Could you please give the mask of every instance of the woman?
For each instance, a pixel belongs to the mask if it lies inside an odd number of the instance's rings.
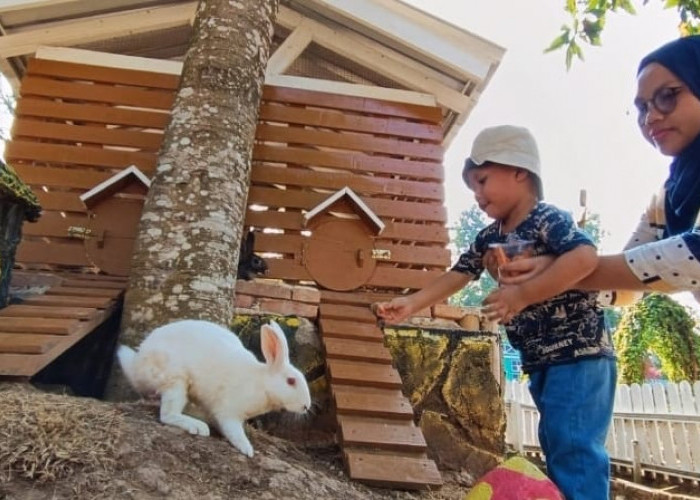
[[[600,257],[595,271],[578,284],[577,288],[593,290],[618,290],[601,295],[609,305],[623,305],[638,297],[629,291],[653,291],[666,292],[691,291],[700,302],[700,234],[698,218],[700,207],[700,36],[690,36],[667,43],[642,59],[637,72],[637,92],[634,102],[638,115],[638,124],[644,137],[663,154],[672,157],[669,175],[660,192],[655,195],[622,253]],[[499,280],[505,285],[523,282],[542,271],[552,261],[545,256],[512,262],[500,269],[517,275]],[[502,320],[495,311],[490,312],[488,297],[485,302],[492,319]]]

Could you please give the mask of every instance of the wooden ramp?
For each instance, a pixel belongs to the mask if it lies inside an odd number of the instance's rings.
[[[436,465],[427,455],[427,445],[420,429],[413,422],[413,411],[409,401],[403,394],[400,376],[392,365],[391,355],[383,343],[383,334],[368,306],[379,298],[371,294],[351,294],[323,291],[319,313],[319,324],[325,349],[328,370],[338,425],[338,433],[349,477],[372,486],[417,490],[439,488],[443,482]]]
[[[0,376],[15,377],[32,377],[108,319],[118,310],[126,284],[126,279],[84,274],[76,274],[74,278],[66,273],[52,286],[42,294],[28,296],[20,304],[12,304],[0,310]]]

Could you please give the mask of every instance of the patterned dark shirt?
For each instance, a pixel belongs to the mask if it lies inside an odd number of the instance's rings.
[[[547,300],[527,307],[505,326],[510,343],[521,352],[523,371],[528,373],[550,365],[570,362],[584,358],[614,356],[610,333],[605,324],[603,311],[597,303],[597,292],[570,290]],[[501,235],[499,222],[492,223],[479,233],[467,251],[462,254],[451,270],[467,274],[477,279],[484,270],[483,257],[490,243],[502,243],[509,239],[534,240],[534,254],[558,256],[581,245],[594,245],[591,239],[576,226],[571,215],[547,203],[539,203],[521,224],[510,233]]]

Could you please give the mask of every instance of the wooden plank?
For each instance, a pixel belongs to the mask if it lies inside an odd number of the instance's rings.
[[[77,192],[45,192],[41,189],[33,189],[38,199],[44,213],[52,210],[68,212],[86,213],[86,208],[79,196],[85,191]]]
[[[80,276],[77,278],[70,278],[63,281],[62,286],[67,287],[92,288],[114,289],[123,290],[126,288],[126,280],[109,280],[104,276],[92,276],[88,275]]]
[[[324,345],[327,358],[336,359],[352,360],[392,365],[392,356],[388,349],[382,344],[376,342],[353,339],[333,338],[324,336]]]
[[[383,267],[377,266],[375,272],[367,285],[385,288],[397,288],[402,289],[406,288],[415,290],[423,288],[431,283],[445,272],[445,269],[429,270],[417,270]]]
[[[442,122],[442,113],[439,107],[425,106],[412,104],[372,99],[319,92],[315,92],[299,89],[266,85],[263,90],[263,101],[276,101],[286,103],[302,104],[335,109],[341,109],[369,114],[400,117],[437,124]]]
[[[0,317],[25,317],[58,318],[86,319],[95,314],[96,308],[78,307],[49,307],[36,305],[16,304],[12,304],[0,310]]]
[[[0,317],[0,331],[11,333],[40,333],[62,335],[68,335],[79,326],[80,321],[73,319],[51,318],[21,317]]]
[[[69,81],[64,81],[38,76],[28,75],[23,78],[20,91],[23,96],[37,96],[93,102],[106,103],[113,105],[129,106],[165,110],[171,110],[174,101],[175,93],[169,90],[147,89],[133,87],[109,85],[91,82]]]
[[[419,123],[374,116],[349,114],[335,109],[331,110],[311,109],[304,107],[289,106],[289,102],[281,105],[263,102],[259,111],[259,119],[266,121],[296,124],[341,130],[345,130],[385,136],[394,136],[420,139],[439,144],[443,139],[443,132],[440,125],[434,124]]]
[[[30,160],[56,164],[93,166],[104,168],[125,168],[135,164],[145,175],[151,175],[155,170],[157,155],[153,153],[134,151],[113,150],[94,147],[51,144],[20,140],[13,140],[6,144],[5,159],[11,163],[17,160]]]
[[[36,58],[31,58],[28,63],[26,73],[30,75],[67,78],[107,83],[164,89],[174,92],[178,88],[180,77],[176,75],[158,72],[147,71],[100,66]]]
[[[362,307],[347,305],[343,305],[322,303],[319,307],[319,315],[325,319],[330,319],[351,320],[360,323],[365,323],[376,324],[376,318],[368,306]]]
[[[65,270],[59,270],[54,272],[55,275],[67,280],[76,279],[94,282],[103,282],[111,284],[114,283],[122,283],[125,287],[129,280],[128,277],[108,275],[94,272],[88,272]]]
[[[381,393],[374,393],[362,392],[358,390],[348,390],[334,391],[334,400],[336,412],[340,415],[350,415],[408,421],[412,422],[414,417],[413,410],[408,400],[403,396],[399,390],[389,391],[384,391]]]
[[[447,268],[451,263],[452,254],[450,250],[446,248],[409,245],[402,245],[388,244],[377,241],[375,245],[375,249],[387,250],[390,255],[388,259],[381,262],[431,266],[438,266],[442,268]]]
[[[374,486],[392,488],[427,489],[440,487],[443,483],[439,470],[433,461],[426,458],[415,458],[346,450],[345,452],[349,476],[354,479]]]
[[[24,334],[16,334],[0,332],[0,353],[5,354],[11,353],[16,354],[41,354],[46,352],[53,347],[59,342],[59,338],[54,335]]]
[[[356,153],[348,152],[326,151],[307,148],[258,143],[254,146],[253,155],[253,161],[263,161],[321,166],[360,173],[382,174],[401,178],[437,182],[442,182],[444,178],[444,168],[441,163],[430,161],[419,161],[367,155],[361,152]]]
[[[321,290],[321,298],[322,302],[332,304],[339,304],[363,306],[369,306],[372,302],[390,300],[398,295],[391,293],[381,293],[360,291],[358,292],[339,292],[328,290]]]
[[[82,240],[68,240],[56,242],[23,239],[18,246],[16,252],[16,261],[20,263],[52,264],[74,266],[91,266],[92,264],[87,258]]]
[[[115,172],[105,171],[101,171],[93,169],[76,167],[66,168],[26,165],[27,164],[16,164],[12,166],[25,184],[51,187],[72,188],[86,191],[98,184],[113,176]],[[14,141],[9,144],[17,144]]]
[[[420,428],[394,424],[389,421],[385,422],[363,421],[359,419],[349,419],[341,421],[340,430],[341,443],[344,447],[353,446],[377,448],[383,450],[392,451],[423,452],[427,450],[427,445]]]
[[[265,276],[266,278],[275,279],[303,280],[304,281],[314,281],[313,279],[304,266],[291,259],[278,259],[266,258],[266,262],[268,266],[268,270]]]
[[[446,246],[450,241],[449,233],[447,228],[444,223],[418,224],[394,222],[389,222],[377,241],[390,240],[400,240],[406,242],[422,242],[439,243]]]
[[[87,307],[101,309],[107,308],[115,301],[107,297],[74,296],[58,295],[39,295],[27,298],[22,301],[22,305],[33,305],[59,307]]]
[[[256,139],[263,141],[277,142],[329,147],[342,150],[361,151],[367,153],[380,153],[418,159],[442,161],[444,153],[442,146],[425,143],[418,143],[404,140],[388,139],[353,133],[338,133],[304,129],[296,127],[289,127],[259,124],[256,130]]]
[[[130,147],[155,153],[159,150],[163,137],[162,133],[156,132],[146,132],[113,128],[107,128],[102,126],[74,125],[42,121],[26,118],[18,118],[13,122],[12,133],[13,139],[21,138],[26,139],[33,138],[72,142],[86,144]]]
[[[435,202],[429,203],[414,202],[366,197],[364,201],[373,212],[380,217],[401,219],[406,222],[411,221],[439,222],[444,224],[448,218],[445,207],[440,203]],[[286,190],[259,186],[252,184],[248,196],[248,204],[257,204],[272,208],[299,209],[310,210],[327,198],[329,194],[308,191]]]
[[[11,353],[1,354],[0,352],[0,376],[25,377],[30,377],[39,371],[42,364],[42,355],[32,355]]]
[[[324,339],[337,338],[352,339],[361,340],[383,344],[384,338],[382,330],[374,324],[335,320],[331,319],[321,318],[319,321],[319,326]]]
[[[63,216],[60,212],[54,211],[47,211],[43,210],[40,219],[33,223],[23,225],[22,230],[23,236],[40,236],[64,238],[69,237],[68,229],[71,227],[87,227],[89,220],[86,214],[77,214],[73,213]]]
[[[123,289],[86,287],[86,288],[63,286],[53,286],[44,293],[47,295],[82,296],[91,297],[103,297],[113,299],[117,298],[123,293]]]
[[[435,182],[398,180],[357,175],[341,172],[320,172],[307,169],[282,167],[258,163],[251,169],[251,182],[262,184],[277,184],[302,187],[312,186],[325,189],[338,190],[347,186],[357,193],[362,193],[363,197],[375,195],[390,195],[423,200],[444,201],[444,194],[442,185]]]
[[[170,119],[170,113],[163,111],[107,107],[103,105],[70,103],[50,101],[42,98],[35,98],[23,96],[18,100],[15,117],[29,116],[50,118],[54,120],[59,119],[75,122],[97,123],[146,128],[164,130]]]
[[[377,239],[378,245],[382,245],[393,239],[400,240],[410,247],[414,243],[437,243],[444,246],[449,242],[449,235],[445,226],[441,223],[418,224],[404,223],[399,223],[388,221],[386,228]],[[273,210],[267,211],[261,211],[247,210],[245,221],[246,226],[274,228],[300,231],[304,229],[301,212],[278,212]]]
[[[330,379],[332,384],[343,384],[391,389],[398,389],[402,387],[402,383],[399,374],[394,368],[389,365],[332,359],[327,359],[327,365],[329,369]]]

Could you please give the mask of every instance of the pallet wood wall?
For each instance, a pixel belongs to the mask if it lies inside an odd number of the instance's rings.
[[[261,231],[256,239],[256,251],[266,254],[270,269],[268,277],[303,283],[313,281],[302,262],[303,243],[308,234],[303,226],[303,214],[346,185],[358,194],[386,225],[375,246],[390,250],[391,260],[381,261],[365,287],[375,290],[417,289],[441,273],[450,264],[443,185],[441,114],[439,108],[322,93],[296,89],[266,86],[260,111],[245,225]],[[68,267],[91,267],[82,240],[70,235],[69,227],[86,227],[87,214],[78,196],[130,165],[136,165],[147,175],[152,176],[178,82],[177,76],[38,59],[31,60],[20,90],[14,127],[5,154],[6,160],[35,191],[45,211],[37,224],[24,224],[24,238],[17,251],[17,263],[23,266],[46,265]]]

